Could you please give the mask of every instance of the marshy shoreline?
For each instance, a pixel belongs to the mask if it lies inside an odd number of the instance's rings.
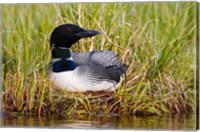
[[[110,115],[136,115],[141,116],[156,115],[160,116],[196,112],[196,86],[195,81],[196,61],[196,2],[169,2],[167,3],[107,3],[55,4],[41,5],[37,4],[27,5],[2,5],[3,29],[2,61],[3,99],[2,110],[8,112],[16,112],[21,114],[48,115],[58,114],[65,115],[96,115],[101,114]],[[49,81],[47,77],[48,68],[51,57],[49,42],[50,34],[54,27],[66,23],[73,23],[89,29],[95,29],[104,33],[94,38],[82,40],[72,47],[72,51],[81,52],[96,50],[110,50],[116,53],[122,62],[128,65],[127,80],[116,92],[103,95],[95,95],[80,93],[71,93],[54,87]]]
[[[178,114],[174,115],[156,116],[140,116],[132,115],[134,116],[126,115],[102,115],[94,116],[96,115],[91,116],[87,115],[57,115],[53,114],[49,115],[41,115],[41,116],[30,114],[13,113],[9,113],[5,112],[3,117],[1,120],[1,124],[5,127],[26,127],[33,128],[37,127],[44,128],[73,128],[78,129],[82,128],[93,129],[131,129],[138,130],[136,129],[143,130],[141,129],[149,130],[147,129],[154,130],[165,130],[163,129],[172,130],[195,130],[197,126],[194,122],[196,122],[196,118],[195,114]]]

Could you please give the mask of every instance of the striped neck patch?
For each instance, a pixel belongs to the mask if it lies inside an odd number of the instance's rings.
[[[70,58],[71,57],[70,50],[71,49],[67,48],[56,47],[52,49],[52,58],[62,58],[62,59],[66,58]]]

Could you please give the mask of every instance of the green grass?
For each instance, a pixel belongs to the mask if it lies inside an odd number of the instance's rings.
[[[65,4],[1,5],[3,21],[3,29],[2,33],[3,37],[2,45],[3,51],[3,111],[17,112],[26,114],[30,113],[45,114],[52,114],[56,113],[63,114],[87,114],[91,115],[106,114],[118,114],[129,115],[133,114],[145,115],[154,114],[158,115],[180,113],[186,113],[195,112],[195,74],[196,64],[195,60],[196,54],[196,2],[164,2],[162,3],[105,3]],[[48,67],[51,57],[49,46],[50,35],[53,29],[57,26],[65,23],[72,23],[77,24],[87,29],[94,29],[104,33],[103,34],[92,38],[82,39],[72,47],[72,51],[76,51],[81,52],[95,50],[110,50],[116,53],[122,62],[128,64],[127,79],[126,84],[122,84],[117,92],[103,95],[93,95],[90,93],[71,93],[55,88],[47,78]]]

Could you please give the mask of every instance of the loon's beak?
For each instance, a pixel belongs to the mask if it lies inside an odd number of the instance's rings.
[[[84,31],[77,33],[76,36],[82,38],[90,37],[100,34],[100,32],[93,30],[84,30]]]

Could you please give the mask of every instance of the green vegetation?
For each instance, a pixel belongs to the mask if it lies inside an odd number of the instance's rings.
[[[3,82],[3,110],[6,111],[22,113],[26,114],[31,113],[36,113],[40,115],[53,114],[67,114],[74,115],[87,114],[91,115],[106,114],[112,114],[129,115],[133,114],[146,115],[153,114],[160,115],[167,114],[195,112],[195,92],[196,48],[196,2],[164,2],[162,3],[101,3],[69,4],[5,5],[1,5],[3,21],[3,40],[2,44],[3,54],[3,74],[2,78]],[[129,66],[127,73],[127,81],[114,93],[71,93],[55,88],[47,78],[48,67],[51,57],[49,45],[50,34],[55,27],[64,23],[70,23],[77,24],[87,29],[94,29],[103,32],[103,35],[99,35],[92,38],[82,39],[72,47],[72,51],[76,51],[81,52],[95,50],[110,50],[116,53],[122,62]]]

